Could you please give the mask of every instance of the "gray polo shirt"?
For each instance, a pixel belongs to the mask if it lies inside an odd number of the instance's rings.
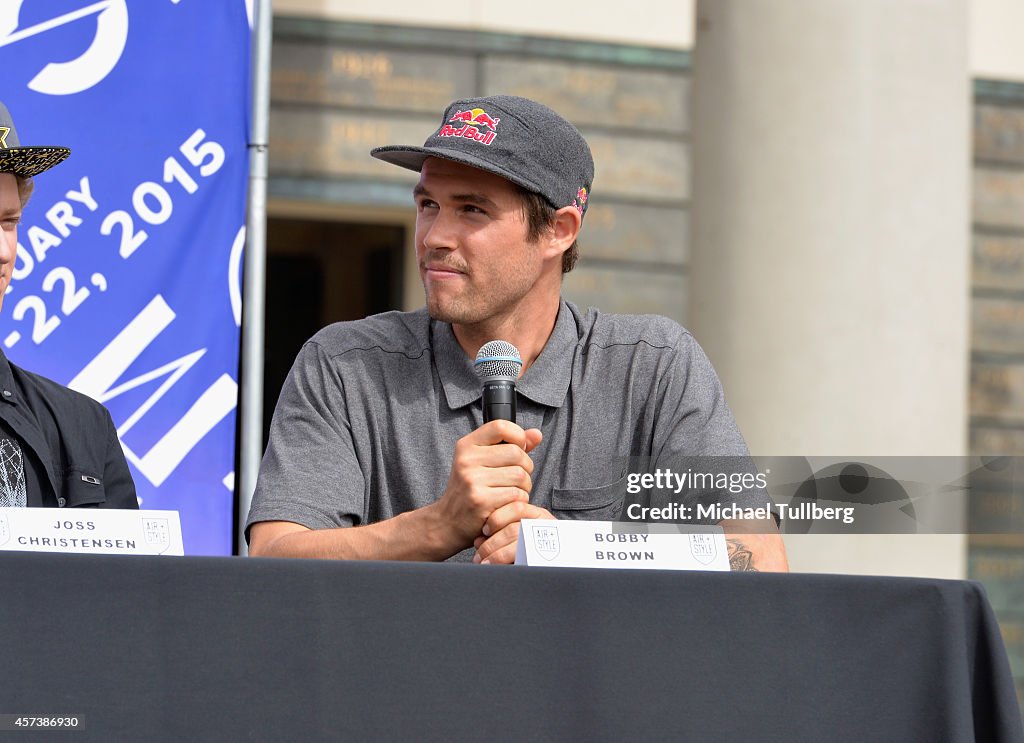
[[[424,309],[409,313],[392,312],[325,327],[303,346],[282,388],[246,526],[269,520],[291,521],[315,529],[373,523],[428,504],[440,498],[447,483],[456,441],[482,424],[480,383],[449,324],[432,320]],[[746,457],[748,451],[726,404],[718,378],[702,349],[685,329],[665,317],[603,314],[593,308],[584,313],[571,303],[562,302],[553,332],[542,352],[518,382],[518,425],[542,430],[543,442],[530,454],[535,463],[531,501],[562,518],[613,520],[619,515],[625,493],[626,457],[649,457],[653,463],[679,461],[679,457]],[[765,505],[767,495],[753,491],[729,500],[741,505]],[[458,556],[468,560],[471,549]]]

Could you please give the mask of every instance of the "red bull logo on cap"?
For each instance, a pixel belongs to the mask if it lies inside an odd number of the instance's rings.
[[[588,197],[587,190],[584,186],[578,190],[576,198],[573,203],[573,204],[581,216],[582,217]]]
[[[489,146],[495,139],[500,118],[492,118],[482,109],[476,108],[471,110],[457,111],[441,129],[437,135],[441,137],[462,137],[476,141]],[[461,127],[453,125],[452,122],[461,123]]]

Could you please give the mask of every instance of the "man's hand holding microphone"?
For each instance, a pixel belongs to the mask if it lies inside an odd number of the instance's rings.
[[[541,443],[542,433],[538,428],[524,429],[516,424],[516,398],[515,383],[523,365],[517,349],[505,341],[492,341],[482,345],[473,366],[482,383],[484,425],[456,442],[450,476],[445,492],[436,504],[446,523],[454,527],[464,548],[472,544],[476,549],[475,562],[487,564],[509,564],[514,562],[521,518],[554,519],[550,512],[529,502],[534,464],[528,454]]]

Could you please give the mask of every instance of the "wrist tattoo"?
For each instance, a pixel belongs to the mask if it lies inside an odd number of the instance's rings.
[[[727,539],[730,567],[731,571],[758,572],[753,565],[753,555],[750,549],[740,541],[736,539]]]

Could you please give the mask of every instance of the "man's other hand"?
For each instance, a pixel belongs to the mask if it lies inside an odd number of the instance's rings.
[[[553,515],[545,509],[527,502],[515,501],[496,509],[487,519],[482,529],[482,535],[473,541],[476,551],[474,562],[486,564],[512,564],[515,559],[521,519],[556,519]]]

